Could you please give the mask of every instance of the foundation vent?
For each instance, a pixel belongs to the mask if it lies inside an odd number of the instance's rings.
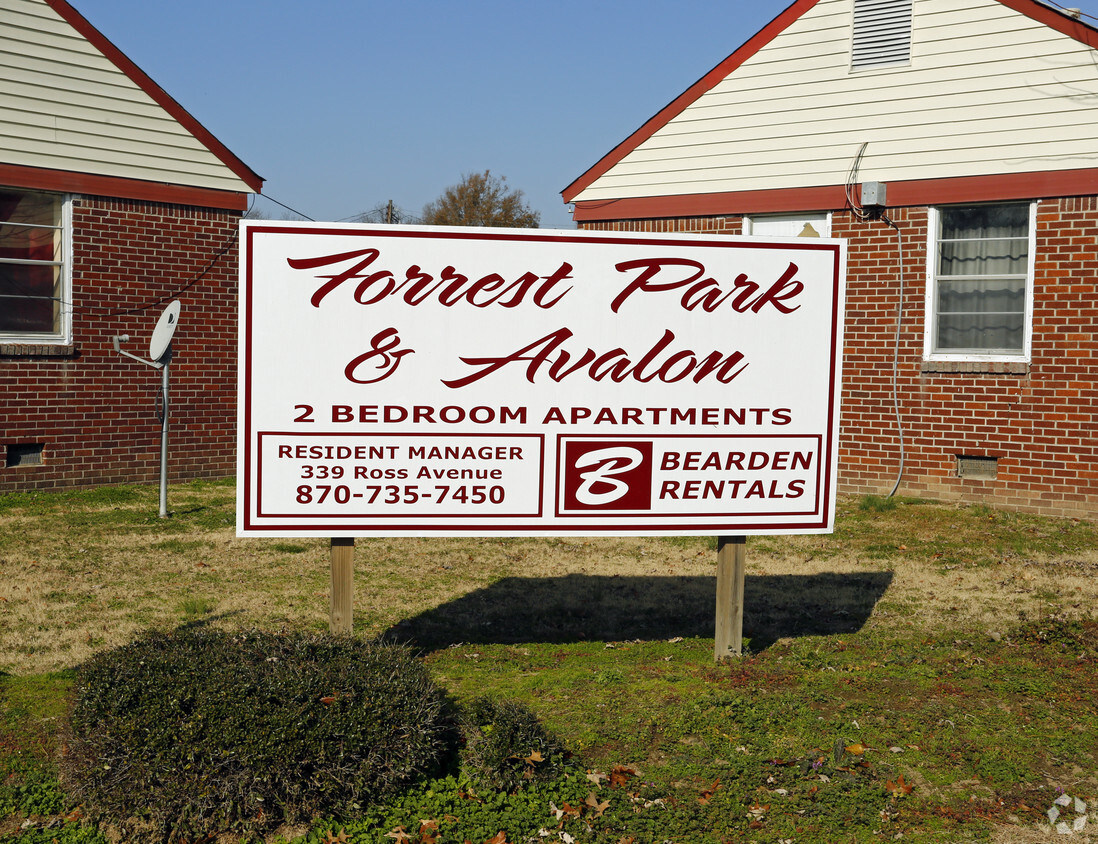
[[[984,480],[994,480],[997,476],[997,458],[977,456],[957,455],[956,459],[957,477]]]
[[[42,464],[44,447],[40,442],[31,444],[7,444],[6,451],[5,467],[9,468]]]

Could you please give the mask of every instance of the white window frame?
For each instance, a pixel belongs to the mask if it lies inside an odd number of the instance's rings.
[[[61,270],[60,277],[58,329],[56,332],[0,332],[0,343],[19,345],[67,345],[72,343],[72,205],[73,196],[69,194],[61,194],[61,218],[60,222],[61,246]],[[40,191],[0,185],[0,188],[14,192],[33,194],[58,194],[48,191]],[[27,261],[0,258],[0,262],[17,264],[40,263]]]
[[[822,222],[827,230],[818,232],[820,237],[831,237],[832,212],[809,212],[789,214],[769,214],[747,215],[743,217],[742,233],[747,236],[761,236],[755,230],[756,223],[769,221],[799,223],[811,223]]]
[[[1028,240],[1028,253],[1025,286],[1025,311],[1023,319],[1023,349],[1018,353],[946,353],[934,351],[937,328],[937,299],[938,247],[940,227],[940,213],[937,207],[928,207],[924,346],[923,359],[927,361],[956,362],[1030,362],[1032,345],[1034,274],[1036,254],[1036,224],[1039,201],[1029,201]],[[990,205],[1021,204],[1017,202],[983,203]]]

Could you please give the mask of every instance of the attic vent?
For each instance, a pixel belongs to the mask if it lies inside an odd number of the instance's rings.
[[[912,0],[854,0],[852,56],[852,69],[856,70],[909,63],[910,59],[912,24]]]

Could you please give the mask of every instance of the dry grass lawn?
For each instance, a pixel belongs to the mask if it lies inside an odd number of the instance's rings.
[[[154,489],[135,489],[57,496],[8,496],[0,507],[0,670],[22,675],[74,666],[97,650],[124,643],[143,630],[197,622],[243,627],[324,629],[327,625],[329,546],[325,539],[244,539],[234,536],[232,486],[208,482],[171,490],[172,518],[157,520]],[[935,628],[946,625],[999,635],[1023,618],[1093,612],[1098,605],[1098,551],[1093,524],[1053,521],[909,501],[877,509],[849,499],[841,505],[838,531],[831,536],[749,537],[745,631],[755,650],[785,636],[888,627]],[[367,636],[386,633],[434,648],[458,641],[617,640],[677,635],[712,636],[716,557],[712,538],[441,539],[359,539],[355,551],[355,631]]]

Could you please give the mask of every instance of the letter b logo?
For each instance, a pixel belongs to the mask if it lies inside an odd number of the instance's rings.
[[[562,443],[562,512],[581,510],[651,510],[652,461],[652,443],[648,441],[614,441],[573,440]]]

